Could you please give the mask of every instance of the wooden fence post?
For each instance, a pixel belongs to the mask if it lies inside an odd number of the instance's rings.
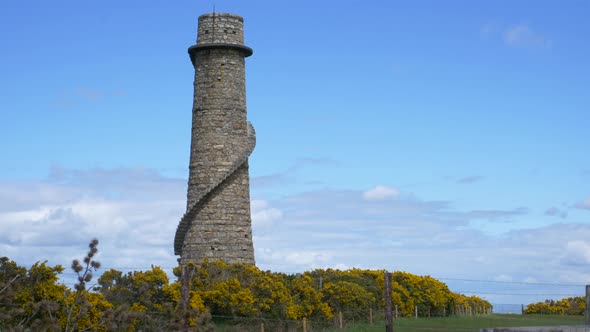
[[[264,322],[261,322],[260,325],[260,332],[264,332]]]
[[[373,316],[372,305],[370,306],[369,315],[369,323],[372,324],[373,324]]]
[[[385,313],[385,332],[393,332],[392,312],[391,283],[391,273],[385,270],[384,279],[384,283]]]
[[[190,295],[190,280],[188,271],[187,267],[183,265],[181,271],[181,298],[183,314],[183,318],[182,331],[189,331],[189,319],[190,315],[189,311]]]
[[[418,309],[416,304],[415,309],[415,317],[417,320],[418,316]]]
[[[590,285],[586,285],[585,292],[586,290],[586,296],[585,301],[586,299],[585,318],[585,323],[586,325],[590,325]]]
[[[339,329],[342,330],[343,328],[343,318],[342,313],[343,312],[339,311]]]
[[[395,318],[398,319],[399,317],[398,309],[398,305],[396,303],[395,308]]]
[[[307,326],[306,317],[303,317],[303,332],[307,332]]]

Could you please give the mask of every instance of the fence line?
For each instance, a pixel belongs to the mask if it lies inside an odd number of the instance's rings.
[[[254,321],[281,322],[286,322],[289,324],[300,324],[304,327],[308,324],[318,324],[338,326],[342,326],[356,322],[372,322],[376,320],[384,319],[386,315],[382,310],[375,310],[371,307],[368,308],[351,310],[344,308],[340,310],[333,309],[334,318],[330,321],[313,319],[313,317],[305,317],[305,321],[281,319],[277,318],[253,317],[219,316],[215,315],[212,317],[223,319],[246,319]],[[414,318],[426,318],[457,316],[467,316],[486,315],[496,311],[486,306],[462,305],[457,305],[453,306],[448,305],[434,306],[415,305],[412,309]],[[546,292],[525,293],[516,291],[512,292],[495,291],[457,290],[451,292],[462,294],[516,296],[576,297],[585,296],[582,294]],[[501,281],[489,280],[482,280],[463,278],[447,278],[441,277],[439,278],[431,277],[437,280],[458,281],[474,283],[490,283],[508,285],[517,285],[522,287],[529,286],[564,287],[582,287],[583,285],[552,283],[526,282]],[[390,311],[396,319],[409,314],[411,308],[405,307],[403,301],[401,304],[398,297],[397,305]],[[524,304],[498,304],[496,305],[515,306],[514,312],[524,312]],[[118,267],[113,270],[127,270],[140,271],[142,270],[130,267]],[[61,275],[75,275],[75,273],[61,273]],[[156,266],[151,266],[142,271],[148,271]],[[317,281],[317,274],[314,278],[314,282]],[[161,269],[171,269],[169,266]],[[71,282],[70,287],[75,283]],[[383,306],[380,303],[378,307]],[[517,306],[521,307],[519,311]],[[483,300],[488,301],[485,297]]]

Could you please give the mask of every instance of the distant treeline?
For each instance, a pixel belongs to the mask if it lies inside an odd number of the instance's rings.
[[[543,302],[528,304],[524,312],[526,314],[548,314],[571,315],[584,315],[586,305],[585,301],[585,297],[580,296],[578,297],[570,297],[559,300],[552,300],[548,299]]]

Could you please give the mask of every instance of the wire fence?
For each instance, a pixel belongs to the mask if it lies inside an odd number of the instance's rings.
[[[218,331],[225,332],[252,331],[275,331],[279,332],[302,331],[306,332],[317,331],[383,331],[385,327],[385,318],[383,312],[374,312],[372,316],[368,315],[365,319],[358,318],[360,312],[356,311],[344,311],[335,315],[332,320],[324,320],[304,318],[298,320],[258,317],[243,317],[216,315],[212,317]],[[576,325],[583,325],[584,317],[576,316],[532,315],[501,315],[480,314],[469,316],[425,317],[399,318],[393,320],[393,332],[410,332],[433,331],[439,332],[482,331],[492,328],[499,327],[551,326]]]
[[[524,301],[513,303],[492,303],[493,308],[472,305],[468,306],[457,306],[441,309],[415,306],[414,315],[404,317],[395,306],[392,326],[396,332],[429,331],[445,332],[456,331],[487,331],[490,327],[509,326],[513,327],[538,326],[576,325],[584,324],[584,315],[569,316],[567,310],[562,310],[559,314],[551,310],[538,312],[534,315],[524,315],[525,310],[531,302]],[[217,316],[213,318],[219,323],[220,331],[382,331],[385,326],[385,311],[371,308],[357,309],[345,309],[334,313],[334,318],[330,321],[313,319],[290,320],[260,317],[256,318]],[[481,284],[489,286],[482,289],[476,287],[451,289],[456,293],[481,296],[495,296],[496,298],[527,299],[535,296],[541,302],[556,298],[584,297],[585,285],[563,283],[504,281],[461,278],[434,278],[442,281],[474,285]],[[513,315],[492,315],[497,313],[511,314]]]
[[[585,285],[581,284],[571,283],[524,281],[496,280],[488,279],[462,278],[443,276],[433,276],[433,278],[447,283],[452,292],[467,295],[475,295],[493,304],[492,313],[521,314],[529,304],[544,301],[550,299],[557,300],[563,298],[585,296],[584,291]],[[484,310],[476,308],[467,309],[455,308],[450,308],[448,312],[432,312],[427,309],[419,311],[419,316],[424,310],[426,317],[438,317],[448,315],[466,315],[468,309],[477,314]],[[76,273],[65,271],[61,274],[63,283],[70,288],[74,287]],[[123,273],[149,270],[154,267],[113,267],[114,270],[122,271]],[[171,270],[175,267],[166,266],[160,267],[168,273],[170,277],[174,278]]]
[[[513,322],[525,326],[528,321],[508,316],[499,321],[492,317],[494,313],[523,314],[528,304],[553,299],[584,296],[585,285],[569,283],[480,279],[433,276],[433,278],[447,283],[451,292],[467,295],[476,295],[491,303],[493,308],[473,305],[447,306],[443,307],[413,306],[412,315],[408,314],[408,307],[402,303],[392,308],[392,314],[396,331],[477,331],[479,327],[460,325],[466,322],[477,321],[476,325],[497,326]],[[220,331],[333,331],[352,329],[357,326],[364,326],[368,328],[354,331],[372,331],[374,327],[383,327],[385,314],[381,304],[374,303],[373,307],[332,309],[333,317],[329,319],[318,317],[307,317],[295,320],[282,317],[269,317],[262,315],[251,317],[220,315],[213,313],[212,317]],[[568,319],[551,315],[541,321],[533,321],[534,325],[544,324],[553,325],[568,323]],[[117,267],[112,269],[125,273],[152,270],[152,266],[147,268],[129,267]],[[76,281],[71,278],[77,274],[70,272],[63,272],[62,279],[67,286],[72,287]],[[172,278],[172,267],[161,267]],[[577,323],[576,318],[582,323],[584,318],[579,316],[570,321]],[[321,280],[313,280],[318,282],[316,286],[321,291]],[[564,316],[568,313],[563,311],[560,315]],[[550,312],[539,312],[544,315]],[[402,306],[405,310],[402,314]]]

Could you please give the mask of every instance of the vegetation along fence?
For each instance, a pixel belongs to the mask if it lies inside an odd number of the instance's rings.
[[[554,322],[571,314],[582,323],[586,306],[585,297],[580,295],[581,286],[464,279],[436,278],[398,271],[392,273],[382,270],[351,269],[344,271],[333,269],[320,269],[294,274],[263,271],[254,266],[205,261],[199,265],[190,264],[172,269],[177,280],[171,281],[165,269],[155,266],[140,271],[132,270],[125,272],[115,269],[102,270],[101,264],[94,259],[98,249],[98,241],[91,241],[89,253],[80,261],[76,260],[71,264],[71,272],[65,272],[63,266],[50,266],[40,261],[27,269],[6,257],[0,258],[0,331],[21,330],[69,331],[96,330],[115,331],[128,330],[155,331],[169,330],[188,331],[230,330],[261,331],[300,331],[343,330],[362,326],[363,330],[379,327],[388,331],[414,328],[433,329],[448,325],[458,331],[464,328],[471,329],[483,323],[487,327],[506,322],[498,322],[493,313],[495,308],[484,296],[531,296],[530,287],[544,300],[520,306],[519,317],[501,315],[514,321],[543,314],[552,314]],[[542,291],[542,287],[571,287],[576,290],[570,293]],[[471,284],[483,283],[488,285],[488,289],[462,288],[457,283]],[[77,278],[74,285],[66,285],[60,281],[60,274]],[[455,283],[453,292],[443,280]],[[101,273],[96,279],[92,273]]]

